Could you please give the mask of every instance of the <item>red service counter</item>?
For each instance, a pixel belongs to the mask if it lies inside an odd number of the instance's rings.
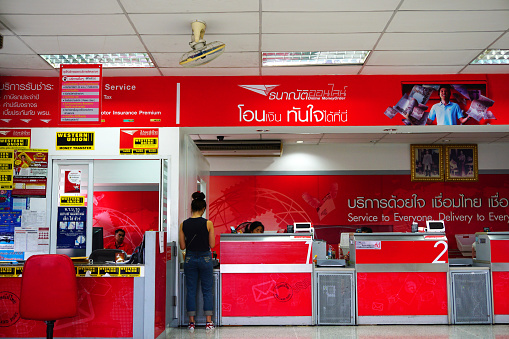
[[[101,337],[106,338],[161,338],[165,336],[166,325],[170,322],[167,309],[169,295],[166,290],[167,274],[168,269],[173,261],[171,257],[171,247],[166,245],[166,233],[158,232],[145,232],[145,265],[112,264],[108,265],[87,265],[75,264],[78,287],[78,314],[74,317],[55,321],[54,337],[77,338]],[[35,338],[45,337],[46,327],[43,321],[20,319],[19,305],[23,265],[1,265],[0,270],[0,338]]]
[[[310,325],[314,324],[312,277],[313,272],[312,255],[312,234],[289,234],[265,233],[263,234],[221,234],[220,238],[221,254],[221,264],[220,268],[221,280],[221,325]]]
[[[355,263],[356,276],[357,324],[448,324],[449,299],[448,288],[449,284],[448,243],[445,233],[356,233],[351,240],[351,262]]]
[[[491,273],[491,285],[493,309],[493,323],[509,323],[509,232],[482,232],[476,234],[475,247],[476,245],[476,252],[475,265],[489,266]]]

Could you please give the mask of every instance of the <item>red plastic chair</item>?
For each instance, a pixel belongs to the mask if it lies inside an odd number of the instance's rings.
[[[52,339],[54,323],[56,320],[75,316],[77,312],[78,297],[77,296],[77,285],[76,272],[72,261],[67,255],[53,254],[35,255],[28,258],[24,265],[21,284],[20,303],[20,316],[25,319],[45,321],[47,326],[46,333],[48,339]]]

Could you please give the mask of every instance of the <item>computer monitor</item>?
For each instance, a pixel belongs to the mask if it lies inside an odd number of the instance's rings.
[[[427,220],[426,223],[426,231],[429,232],[445,232],[445,228],[444,221],[440,220],[436,221],[437,220]]]
[[[313,233],[312,225],[311,222],[295,222],[294,225],[294,233]]]
[[[93,227],[92,249],[92,251],[99,249],[103,249],[104,248],[103,233],[103,227]]]

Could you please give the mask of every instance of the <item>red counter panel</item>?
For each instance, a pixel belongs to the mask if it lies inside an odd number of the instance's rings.
[[[364,241],[364,247],[372,247],[370,248],[360,248],[359,242],[356,242],[356,264],[406,264],[439,263],[448,263],[448,243],[444,241],[444,237],[437,237],[437,241]]]
[[[85,278],[78,278],[78,315],[72,318],[57,320],[54,329],[54,337],[116,337],[120,338],[133,336],[133,278],[98,278],[89,277]],[[0,297],[5,295],[10,297],[0,299],[0,320],[2,324],[0,328],[0,337],[6,337],[29,338],[46,336],[46,325],[41,321],[19,319],[19,305],[16,305],[16,300],[19,300],[21,282],[21,278],[0,278]]]
[[[503,240],[492,240],[494,239],[490,240],[491,250],[491,262],[494,263],[509,263],[509,239]]]
[[[493,286],[493,296],[494,308],[493,313],[496,315],[509,315],[509,272],[492,272]]]
[[[358,313],[359,316],[384,316],[427,315],[448,315],[447,288],[447,272],[384,272],[382,273],[357,273]]]
[[[311,273],[238,273],[232,273],[230,274],[222,274],[221,280],[222,288],[222,317],[265,317],[272,316],[276,317],[281,316],[312,316],[312,302]]]
[[[309,241],[270,241],[264,242],[256,241],[221,241],[221,264],[307,264],[311,263],[311,249],[312,244],[309,236]]]

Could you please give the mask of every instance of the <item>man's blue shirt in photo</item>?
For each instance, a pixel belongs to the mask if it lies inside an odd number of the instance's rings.
[[[462,118],[463,113],[461,109],[457,103],[450,102],[446,105],[441,102],[432,106],[432,108],[429,114],[428,119],[433,120],[437,119],[437,125],[457,125],[460,118]]]

